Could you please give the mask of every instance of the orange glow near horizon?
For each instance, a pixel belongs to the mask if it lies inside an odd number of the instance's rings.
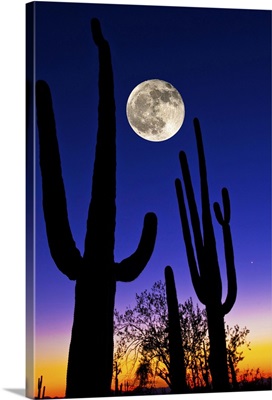
[[[35,397],[37,394],[37,385],[38,379],[42,374],[43,378],[43,382],[42,386],[46,386],[45,396],[56,397],[65,397],[65,383],[67,363],[66,360],[61,361],[57,362],[56,361],[52,362],[48,361],[41,364],[43,365],[38,364],[35,371],[34,390]]]
[[[35,377],[34,382],[34,395],[37,396],[37,385],[38,379],[42,374],[43,378],[43,386],[46,386],[45,396],[54,397],[64,397],[65,393],[66,378],[67,360],[68,353],[67,346],[67,341],[58,337],[52,337],[46,340],[46,347],[43,347],[44,341],[39,342],[40,349],[36,353]],[[272,341],[263,341],[261,342],[254,342],[254,346],[251,347],[251,350],[245,349],[243,350],[244,360],[239,363],[239,369],[240,373],[253,369],[255,371],[259,368],[262,376],[267,377],[272,375]],[[121,366],[122,371],[118,377],[119,386],[122,382],[124,390],[127,381],[129,382],[130,390],[132,389],[135,382],[134,371],[131,364]],[[165,386],[164,381],[157,377],[155,383],[159,387]],[[61,348],[56,345],[62,343]],[[113,381],[112,388],[114,388],[114,379]],[[40,350],[42,346],[44,350]]]
[[[264,341],[260,342],[254,343],[254,346],[250,346],[251,350],[247,349],[243,350],[244,359],[239,364],[239,370],[241,373],[246,370],[250,370],[252,369],[256,371],[259,367],[262,377],[267,377],[272,376],[272,345],[271,341]]]
[[[34,388],[34,394],[37,395],[37,384],[39,376],[43,376],[43,381],[42,386],[46,386],[45,396],[56,397],[54,396],[65,397],[66,376],[68,353],[69,348],[70,334],[63,334],[53,335],[51,334],[47,336],[45,335],[36,338],[35,353],[36,363],[34,373],[35,371]]]

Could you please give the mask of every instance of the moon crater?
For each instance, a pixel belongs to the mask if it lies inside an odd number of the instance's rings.
[[[129,124],[136,133],[143,138],[150,141],[163,141],[168,139],[176,134],[183,124],[185,113],[185,109],[183,100],[180,94],[170,83],[157,79],[152,79],[141,83],[133,89],[127,101],[126,111]]]

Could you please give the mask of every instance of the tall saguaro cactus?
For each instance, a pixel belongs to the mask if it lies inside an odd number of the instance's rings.
[[[48,85],[43,81],[37,81],[36,88],[37,120],[40,145],[40,165],[42,178],[43,206],[49,248],[56,265],[70,280],[76,280],[74,317],[69,351],[66,390],[66,398],[109,396],[111,392],[111,384],[113,368],[113,317],[116,285],[116,281],[130,282],[136,279],[145,267],[151,257],[156,239],[157,219],[155,214],[147,213],[144,220],[143,230],[138,247],[132,255],[119,263],[114,261],[114,241],[116,210],[115,200],[116,190],[116,147],[115,143],[116,131],[114,89],[110,50],[108,43],[103,37],[99,21],[93,18],[91,25],[93,40],[98,48],[99,60],[99,95],[97,140],[92,183],[92,191],[87,220],[87,229],[85,239],[84,254],[81,255],[74,242],[69,224],[64,186],[62,175],[61,166],[51,94]]]
[[[184,351],[183,347],[179,313],[178,302],[175,283],[173,271],[171,267],[167,266],[165,270],[166,295],[168,311],[169,335],[169,345],[170,371],[171,389],[171,393],[176,394],[183,393],[187,392],[186,376],[186,372],[184,356]]]
[[[214,209],[217,220],[222,227],[223,232],[227,275],[228,286],[226,299],[222,303],[222,284],[218,259],[214,232],[211,215],[206,166],[200,125],[198,119],[194,119],[194,123],[199,161],[200,180],[202,208],[202,231],[198,213],[189,169],[185,152],[181,151],[179,155],[182,172],[188,203],[194,239],[195,251],[193,247],[181,181],[176,179],[176,189],[181,219],[183,234],[192,281],[194,288],[199,299],[206,307],[210,345],[210,354],[209,363],[212,376],[213,387],[215,391],[227,391],[229,388],[225,332],[224,323],[224,317],[232,308],[235,302],[237,293],[237,287],[232,240],[229,223],[230,221],[230,202],[228,192],[226,188],[222,189],[223,206],[224,212],[222,213],[218,203],[214,203]]]

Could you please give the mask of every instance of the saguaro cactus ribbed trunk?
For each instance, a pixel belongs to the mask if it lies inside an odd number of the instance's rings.
[[[186,372],[184,356],[184,351],[183,347],[179,313],[178,302],[175,283],[173,271],[171,267],[167,266],[165,269],[166,297],[167,299],[169,331],[169,349],[170,367],[171,393],[176,394],[183,393],[187,392],[186,376]]]
[[[198,152],[201,190],[202,210],[202,232],[201,230],[199,217],[198,213],[189,169],[185,152],[181,151],[179,156],[189,208],[193,233],[194,237],[195,251],[193,247],[181,181],[177,178],[176,183],[176,189],[181,219],[183,234],[186,248],[189,267],[194,288],[199,299],[206,307],[210,342],[210,354],[209,363],[212,377],[213,387],[214,391],[227,391],[229,387],[226,345],[225,337],[224,316],[231,310],[235,302],[237,293],[237,287],[232,240],[229,223],[230,221],[230,204],[228,192],[225,187],[222,191],[224,214],[223,216],[218,203],[214,203],[214,209],[217,220],[222,226],[224,241],[228,286],[226,299],[222,303],[222,284],[217,254],[215,238],[211,215],[207,177],[206,165],[199,121],[195,118],[194,123]]]
[[[43,207],[50,252],[57,266],[69,279],[76,280],[74,318],[68,360],[66,398],[107,396],[111,395],[111,385],[113,366],[113,317],[116,285],[116,281],[128,282],[136,279],[145,267],[152,254],[155,242],[157,226],[156,214],[146,213],[141,239],[135,252],[129,257],[118,263],[114,261],[114,242],[116,207],[115,203],[116,187],[116,153],[115,140],[116,134],[114,88],[110,49],[102,34],[99,21],[93,18],[91,25],[93,39],[98,48],[99,60],[99,96],[97,141],[93,174],[91,199],[88,213],[84,252],[83,257],[77,248],[73,239],[68,220],[65,192],[62,176],[61,166],[51,94],[48,85],[43,81],[37,81],[36,89],[37,120],[40,144],[40,163],[42,179]]]

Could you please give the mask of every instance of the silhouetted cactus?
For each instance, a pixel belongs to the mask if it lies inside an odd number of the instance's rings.
[[[114,89],[110,50],[108,43],[103,37],[98,19],[92,19],[91,26],[93,39],[98,48],[99,60],[99,95],[97,140],[92,185],[92,194],[88,213],[84,252],[83,257],[76,247],[69,225],[66,201],[51,95],[48,85],[43,81],[37,81],[36,88],[37,120],[40,143],[40,163],[42,179],[43,207],[50,252],[57,266],[69,279],[76,280],[74,318],[69,352],[66,389],[66,397],[87,397],[110,396],[113,364],[113,317],[116,285],[116,281],[128,282],[135,280],[145,267],[152,254],[155,242],[157,226],[156,214],[149,213],[145,216],[142,234],[138,248],[131,256],[119,263],[114,261],[114,240],[116,208],[115,204],[116,184],[116,151],[115,138],[116,134]]]
[[[42,375],[39,379],[38,377],[38,393],[37,398],[40,399],[41,397],[41,392],[43,377]]]
[[[214,209],[217,220],[222,226],[223,231],[228,284],[227,295],[225,300],[222,304],[222,284],[217,254],[215,238],[211,214],[208,187],[206,165],[200,127],[198,119],[194,119],[194,125],[198,152],[201,190],[202,210],[202,233],[189,169],[185,152],[181,151],[179,156],[190,213],[192,228],[194,237],[195,249],[193,248],[181,181],[178,178],[175,183],[182,225],[183,234],[186,248],[189,267],[194,288],[199,299],[206,307],[210,344],[210,355],[209,362],[212,378],[214,391],[225,391],[229,389],[228,371],[224,323],[224,315],[228,313],[232,308],[235,302],[237,293],[237,288],[232,241],[229,223],[230,219],[230,203],[227,188],[222,189],[224,216],[222,214],[218,203],[214,203]]]
[[[171,267],[167,266],[165,269],[166,297],[167,299],[169,330],[169,351],[170,365],[169,369],[171,384],[171,393],[175,394],[187,392],[186,376],[186,372],[184,356],[184,351],[182,341],[179,312],[177,295],[173,271]]]

